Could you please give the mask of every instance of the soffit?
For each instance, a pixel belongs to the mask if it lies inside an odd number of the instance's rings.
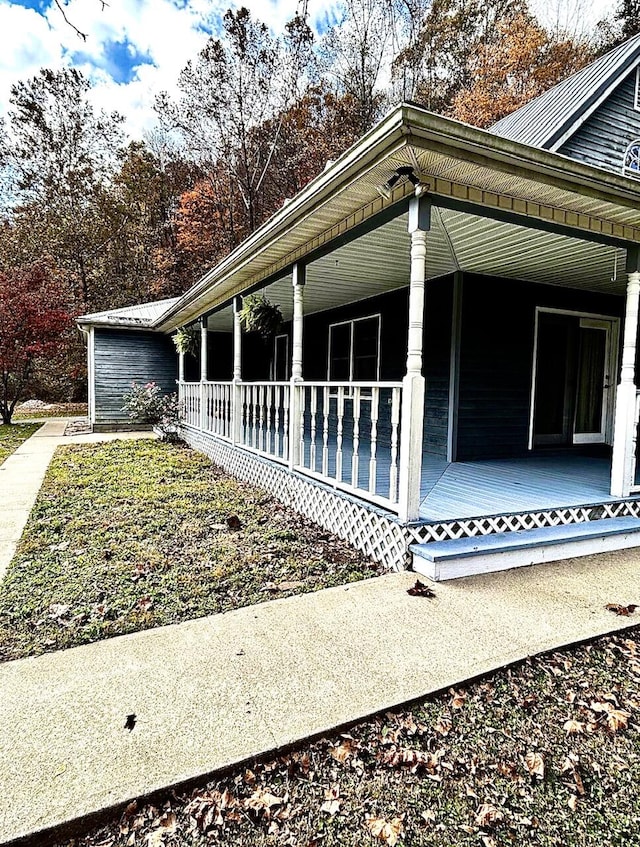
[[[618,247],[533,229],[447,209],[436,209],[432,218],[432,227],[427,236],[427,280],[440,277],[459,269],[469,273],[573,288],[623,296],[626,286],[625,251]],[[410,242],[406,214],[330,253],[308,265],[304,299],[304,314],[315,313],[366,299],[408,285],[410,269]],[[285,321],[292,317],[292,277],[287,275],[264,288],[265,296],[280,305]],[[232,331],[232,310],[227,307],[209,316],[210,330]]]

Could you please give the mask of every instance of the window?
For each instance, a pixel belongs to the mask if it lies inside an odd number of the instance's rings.
[[[275,382],[287,381],[289,378],[289,337],[285,334],[275,336],[274,343],[273,378]]]
[[[640,178],[640,138],[632,142],[627,148],[624,155],[623,172],[624,175],[636,178]]]
[[[329,381],[349,382],[354,381],[377,381],[379,377],[380,337],[380,315],[376,315],[330,325],[329,335],[328,376]]]

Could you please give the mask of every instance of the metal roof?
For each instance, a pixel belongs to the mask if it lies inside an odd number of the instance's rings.
[[[128,327],[151,328],[154,322],[180,299],[176,297],[121,308],[83,315],[76,319],[79,325],[122,326]]]
[[[492,133],[508,139],[554,151],[558,150],[562,145],[640,62],[640,35],[636,35],[616,48],[610,51],[490,127]]]

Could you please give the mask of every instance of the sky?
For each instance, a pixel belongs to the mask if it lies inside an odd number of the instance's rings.
[[[136,139],[154,124],[153,102],[156,94],[163,90],[174,92],[179,72],[203,47],[208,37],[220,31],[222,16],[229,6],[245,5],[278,34],[296,12],[297,0],[246,0],[238,4],[225,0],[105,0],[60,0],[68,20],[88,37],[84,40],[67,24],[53,0],[0,0],[0,32],[3,38],[0,53],[0,115],[6,113],[12,82],[34,76],[40,68],[76,67],[92,81],[95,106],[125,114],[127,131]],[[534,0],[533,5],[542,16],[553,20],[558,14],[558,4],[570,3],[584,8],[581,20],[595,22],[611,10],[611,0]],[[311,26],[319,33],[334,15],[338,0],[307,0]]]

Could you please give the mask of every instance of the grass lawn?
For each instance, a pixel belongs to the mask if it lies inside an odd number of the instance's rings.
[[[35,432],[39,429],[40,424],[12,424],[8,425],[0,424],[0,466],[9,455],[10,455],[26,440]]]
[[[559,847],[631,847],[640,843],[640,630],[635,630],[533,660],[454,690],[428,698],[409,709],[379,715],[338,734],[307,743],[281,757],[253,762],[188,793],[168,793],[153,803],[135,802],[108,825],[96,828],[65,847],[146,847],[150,845],[298,845],[302,847],[393,845],[436,847]]]
[[[67,446],[56,451],[16,554],[0,587],[0,660],[14,659],[240,607],[271,599],[373,576],[376,568],[363,555],[256,488],[230,478],[195,451],[150,440],[120,441],[94,445]],[[229,529],[227,519],[236,515],[239,529]]]

